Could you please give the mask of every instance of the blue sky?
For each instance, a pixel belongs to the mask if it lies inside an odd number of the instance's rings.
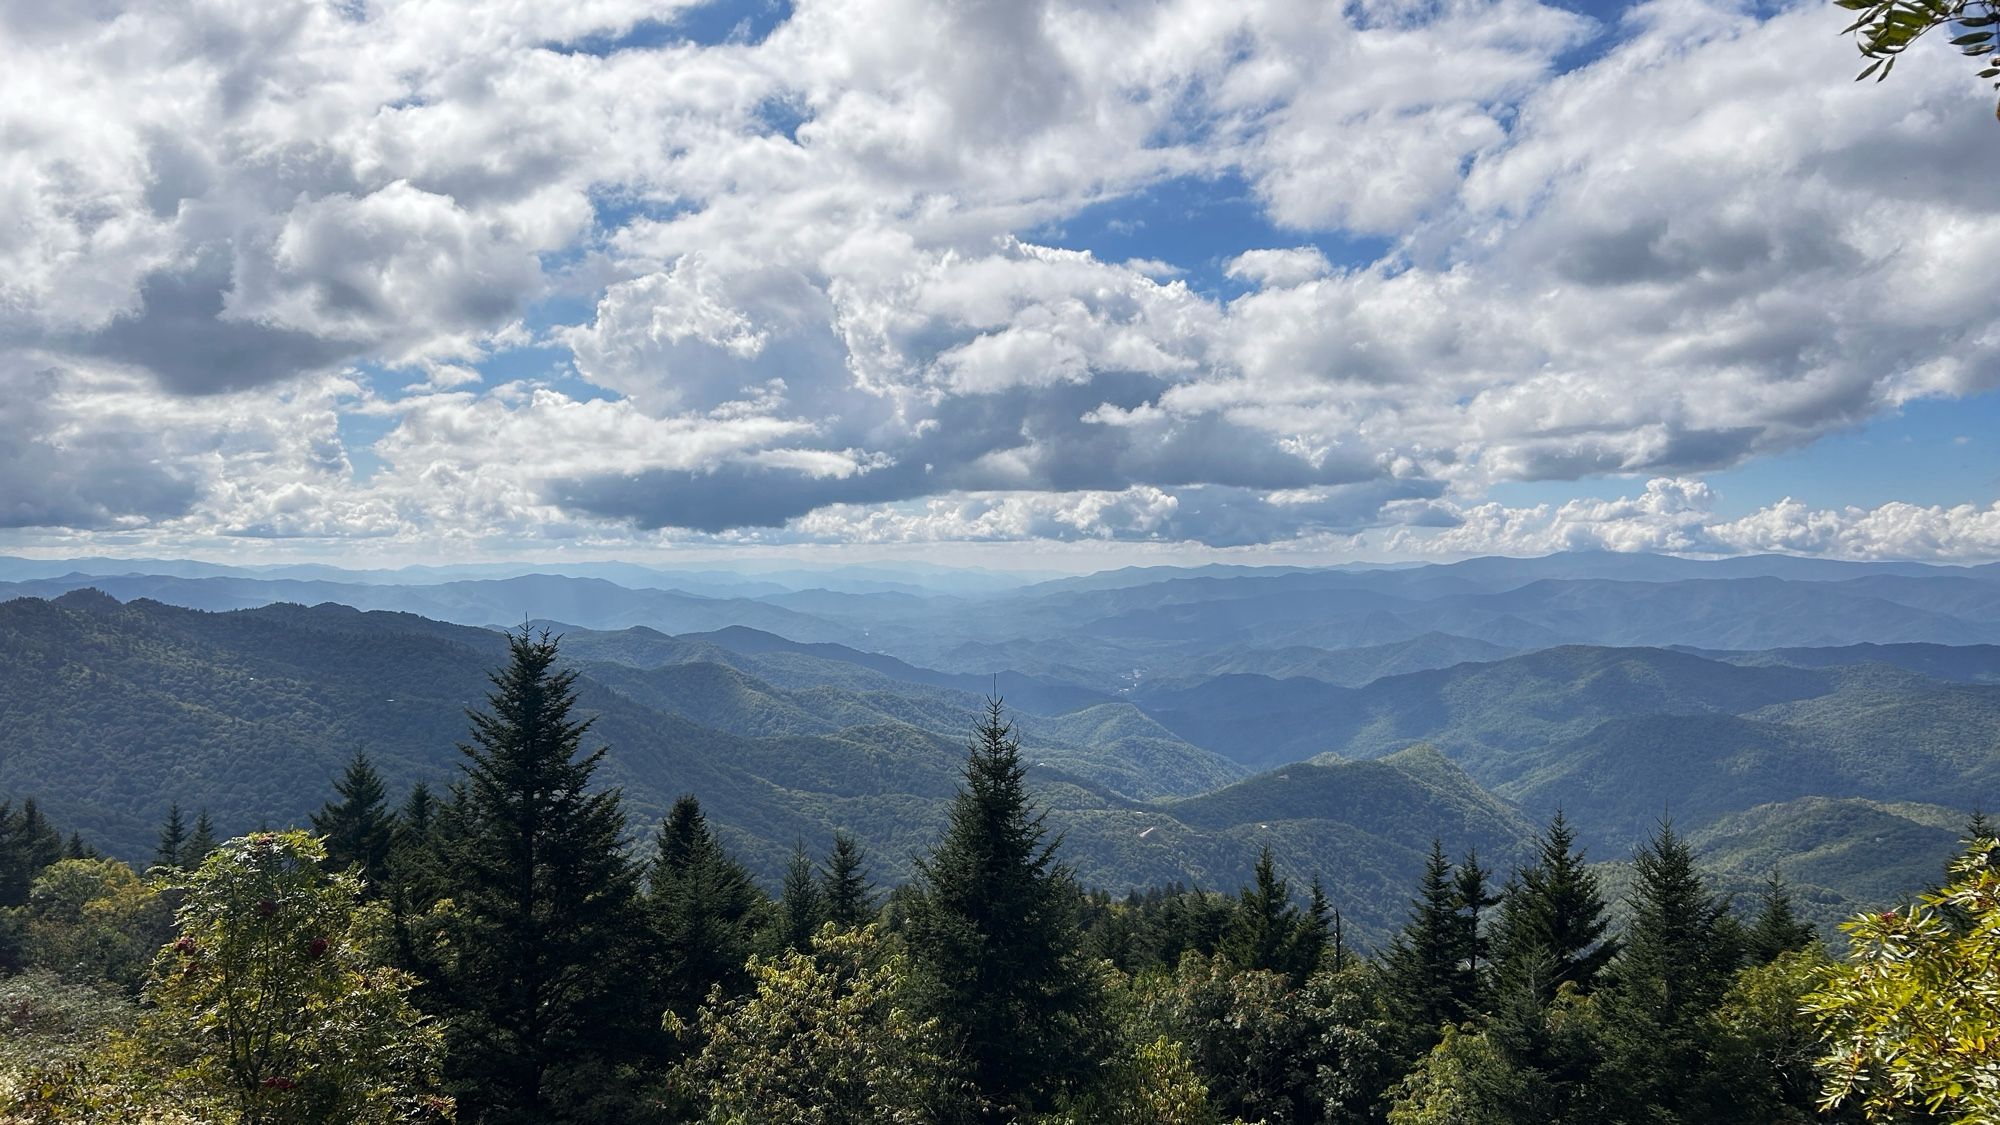
[[[310,0],[223,0],[206,18],[135,3],[6,15],[0,125],[27,139],[0,183],[21,218],[0,281],[0,550],[381,562],[574,555],[659,559],[773,553],[1070,560],[1063,565],[1211,558],[1345,561],[1595,549],[1984,560],[2000,556],[2000,316],[1953,294],[2000,289],[2000,204],[1952,185],[2000,177],[1985,92],[1949,52],[1925,48],[1881,86],[1852,84],[1853,50],[1825,6],[1674,0],[1615,6],[1522,0],[1339,8],[1310,0],[1102,5],[1053,0],[730,0],[666,10],[652,0],[514,9],[383,0],[340,16]]]

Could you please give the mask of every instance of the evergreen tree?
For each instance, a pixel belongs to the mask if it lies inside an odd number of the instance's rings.
[[[729,855],[709,827],[696,798],[686,794],[676,802],[659,831],[648,900],[655,940],[662,1005],[682,1020],[691,1021],[712,987],[720,985],[726,997],[741,994],[749,985],[748,958],[755,948],[756,930],[765,907],[764,898],[744,867]]]
[[[873,891],[866,874],[863,853],[858,843],[845,832],[836,831],[831,849],[822,867],[822,893],[827,919],[843,929],[859,928],[874,918],[876,911]]]
[[[1208,956],[1218,953],[1234,918],[1237,901],[1199,889],[1184,890],[1177,887],[1148,912],[1148,924],[1141,927],[1141,944],[1148,952],[1147,960],[1170,969],[1178,965],[1183,956],[1190,952]]]
[[[1536,842],[1536,855],[1530,866],[1516,871],[1501,896],[1500,910],[1492,938],[1496,975],[1503,980],[1532,978],[1541,1003],[1548,1003],[1563,983],[1588,992],[1616,951],[1616,943],[1605,936],[1610,922],[1596,875],[1590,871],[1563,814],[1559,810]]]
[[[404,802],[393,818],[387,859],[389,895],[393,900],[399,895],[408,906],[426,905],[443,893],[435,878],[435,861],[439,852],[439,838],[442,825],[439,803],[428,785],[420,781],[413,785]]]
[[[1296,965],[1297,934],[1302,925],[1299,911],[1290,901],[1290,883],[1277,875],[1272,854],[1268,847],[1262,848],[1251,885],[1242,889],[1228,930],[1223,939],[1222,951],[1237,968],[1276,971],[1300,980],[1312,967]]]
[[[33,798],[24,801],[19,810],[15,810],[10,801],[0,801],[0,907],[18,907],[27,902],[33,884],[43,870],[63,857],[64,843],[62,835],[42,814]]]
[[[1344,916],[1336,909],[1331,912],[1330,934],[1326,952],[1330,960],[1330,968],[1337,973],[1345,970],[1349,957],[1346,940]]]
[[[1329,937],[1337,924],[1337,913],[1333,910],[1320,876],[1315,872],[1310,886],[1308,904],[1294,938],[1294,963],[1302,967],[1302,975],[1309,975],[1320,967],[1327,953]],[[1337,964],[1333,966],[1336,971],[1342,966]]]
[[[1467,960],[1455,876],[1439,841],[1434,840],[1417,897],[1412,902],[1408,921],[1390,945],[1384,958],[1385,990],[1402,1016],[1410,1056],[1421,1054],[1437,1042],[1441,1027],[1461,1023],[1470,1014],[1476,988]]]
[[[328,802],[310,818],[314,831],[325,838],[329,861],[339,867],[353,867],[360,873],[372,895],[378,895],[385,889],[389,875],[389,858],[395,835],[395,820],[387,808],[384,782],[365,753],[356,753],[335,785],[337,800]]]
[[[1461,917],[1461,945],[1467,960],[1467,966],[1476,986],[1483,984],[1482,969],[1487,963],[1490,943],[1483,924],[1486,911],[1500,902],[1500,896],[1493,892],[1490,882],[1491,873],[1479,865],[1476,849],[1469,849],[1455,876],[1455,894]]]
[[[386,877],[378,896],[388,905],[391,931],[401,967],[418,971],[424,968],[425,957],[419,953],[418,930],[428,928],[421,918],[438,900],[450,893],[449,881],[442,873],[442,857],[449,850],[443,832],[446,819],[430,787],[421,781],[414,784],[393,821]]]
[[[1779,873],[1774,869],[1762,892],[1759,910],[1744,936],[1744,954],[1752,964],[1767,964],[1785,953],[1806,949],[1814,943],[1816,934],[1812,924],[1798,917],[1794,909],[1789,890]]]
[[[812,937],[826,917],[824,900],[812,864],[802,841],[797,841],[789,858],[780,896],[778,936],[785,951],[804,952],[810,948]]]
[[[1052,840],[1027,791],[1018,740],[995,698],[971,743],[963,784],[953,802],[944,834],[929,856],[918,863],[918,888],[905,929],[923,1013],[939,1020],[958,1043],[974,1086],[994,1119],[1013,1120],[1050,1109],[1063,1094],[1083,1087],[1092,1074],[1103,1020],[1097,977],[1083,961],[1076,917],[1078,897],[1070,874],[1055,858],[1059,840]]]
[[[220,842],[209,812],[203,809],[198,812],[194,826],[183,849],[181,866],[190,870],[199,866],[216,850]]]
[[[557,645],[547,632],[532,634],[509,635],[509,665],[489,676],[494,686],[484,712],[469,712],[471,743],[461,744],[463,777],[446,809],[437,869],[455,906],[447,923],[452,959],[432,967],[435,997],[449,1017],[451,1072],[469,1120],[489,1122],[590,1120],[605,1111],[582,1108],[608,1084],[608,1068],[641,1047],[658,1014],[645,1011],[634,952],[636,875],[624,855],[624,818],[618,791],[590,791],[589,784],[606,751],[580,752],[590,721],[575,718],[574,671],[556,671]]]
[[[1994,839],[2000,831],[1993,822],[1981,809],[1975,809],[1969,818],[1964,834],[1963,843],[1969,847],[1984,839]]]
[[[170,868],[180,868],[187,837],[187,833],[183,815],[178,803],[171,803],[161,831],[153,860],[155,866]]]
[[[1692,850],[1667,821],[1634,856],[1635,881],[1630,893],[1631,920],[1603,1002],[1608,1030],[1604,1087],[1619,1101],[1619,1116],[1628,1120],[1725,1121],[1739,1100],[1726,1073],[1730,1060],[1713,1027],[1713,1014],[1731,981],[1741,955],[1726,899],[1711,893],[1696,866]]]
[[[436,810],[436,798],[427,783],[420,781],[413,785],[402,807],[398,812],[396,827],[400,840],[405,842],[427,838],[432,828]]]

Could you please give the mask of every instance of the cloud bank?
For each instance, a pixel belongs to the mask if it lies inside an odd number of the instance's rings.
[[[202,0],[166,5],[0,5],[1,97],[0,229],[0,525],[62,540],[113,530],[165,544],[232,537],[451,543],[897,542],[1059,540],[1375,546],[1411,553],[1570,548],[1957,558],[2000,556],[1993,508],[1904,505],[1813,511],[1779,497],[1740,519],[1716,518],[1701,475],[1804,446],[1922,399],[1972,397],[2000,385],[2000,310],[1964,295],[2000,291],[2000,196],[1963,187],[2000,181],[1983,92],[1954,65],[1905,65],[1885,87],[1853,87],[1850,48],[1819,4],[1760,13],[1714,0],[1648,0],[1606,24],[1527,0],[1397,4],[797,0],[767,32],[697,44],[656,0],[460,4],[434,0]],[[1115,257],[1063,232],[1190,185],[1237,185],[1243,200],[1158,236],[1145,258]],[[1633,499],[1511,510],[1484,499],[1496,483],[1631,476]]]

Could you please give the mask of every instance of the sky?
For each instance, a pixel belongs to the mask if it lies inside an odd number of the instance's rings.
[[[1940,43],[1911,53],[1886,83],[1853,83],[1857,53],[1829,3],[1320,0],[568,0],[0,0],[0,552],[379,564],[548,558],[896,557],[1085,565],[1206,559],[1395,560],[1594,549],[1985,562],[2000,550],[2000,144],[1989,91]]]

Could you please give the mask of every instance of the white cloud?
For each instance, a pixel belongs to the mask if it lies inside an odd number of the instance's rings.
[[[1709,555],[1780,553],[1862,560],[1904,559],[1940,562],[1982,562],[2000,558],[2000,501],[1990,505],[1925,506],[1893,501],[1877,507],[1811,508],[1789,496],[1734,520],[1715,513],[1716,496],[1704,481],[1682,478],[1655,478],[1639,496],[1517,508],[1491,503],[1460,506],[1446,502],[1407,508],[1401,513],[1412,522],[1433,525],[1397,531],[1387,541],[1388,548],[1401,553],[1455,556],[1485,554],[1534,555],[1577,549]]]
[[[1261,285],[1280,287],[1295,287],[1328,275],[1334,270],[1324,253],[1315,247],[1298,247],[1286,249],[1260,249],[1247,251],[1230,260],[1226,265],[1225,274],[1233,279],[1255,282]]]
[[[1979,544],[1984,510],[1761,511],[1761,522],[1713,520],[1697,485],[1650,488],[1626,509],[1585,500],[1541,512],[1479,503],[1494,482],[1640,474],[1676,479],[1803,445],[1918,398],[1975,394],[2000,384],[2000,314],[1963,295],[2000,290],[2000,203],[1962,186],[2000,180],[1980,93],[1950,58],[1913,59],[1881,88],[1848,83],[1852,52],[1812,4],[1761,16],[1719,0],[1654,0],[1628,13],[1603,58],[1555,76],[1564,54],[1606,28],[1532,0],[1333,6],[1302,0],[1136,4],[804,0],[764,42],[583,51],[672,11],[656,3],[235,2],[107,3],[0,10],[0,132],[0,348],[10,357],[0,413],[36,452],[15,458],[10,522],[286,535],[724,535],[882,538],[1179,538],[1235,544],[1415,523],[1431,543],[1539,542],[1658,550],[1953,551]],[[1046,244],[1062,222],[1182,177],[1244,182],[1270,224],[1327,246],[1379,234],[1394,248],[1375,264],[1335,263],[1314,246],[1246,245],[1174,259],[1172,235],[1123,262]],[[535,382],[480,371],[495,352],[534,343],[555,349]],[[588,310],[569,326],[524,328],[542,298]],[[1216,259],[1251,291],[1224,302],[1203,294]]]

